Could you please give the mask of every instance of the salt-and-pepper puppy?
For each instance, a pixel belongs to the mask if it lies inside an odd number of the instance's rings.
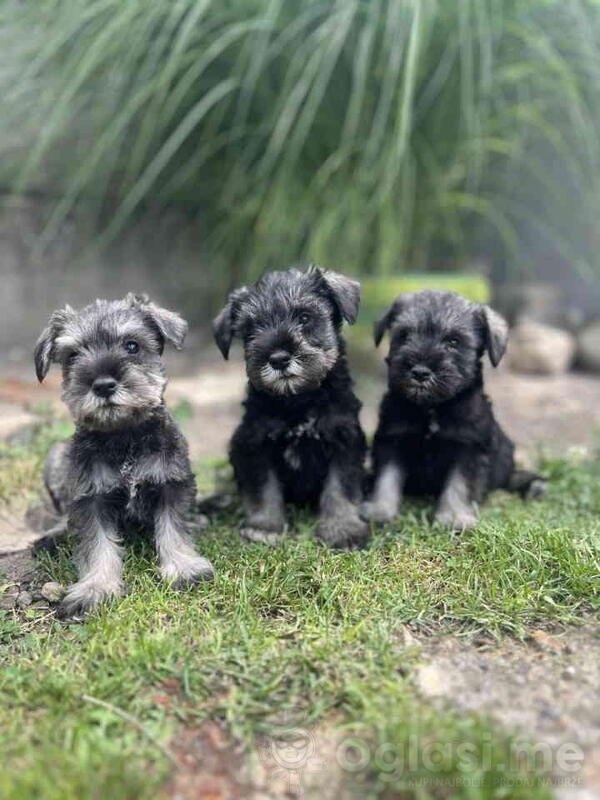
[[[166,380],[161,357],[166,340],[181,348],[188,326],[179,315],[150,303],[147,297],[130,294],[121,301],[97,300],[79,312],[69,307],[53,312],[35,347],[35,363],[38,380],[43,381],[53,361],[61,364],[63,374],[63,399],[75,422],[75,435],[51,448],[45,466],[45,483],[58,513],[66,515],[66,527],[76,541],[75,556],[80,580],[69,587],[62,603],[61,613],[69,616],[87,611],[104,600],[123,593],[121,539],[135,530],[153,532],[162,578],[179,587],[214,575],[211,563],[196,553],[190,534],[190,514],[195,496],[195,483],[189,462],[187,444],[164,404],[163,396]]]
[[[226,359],[234,336],[242,339],[249,382],[243,418],[230,443],[230,457],[246,514],[242,535],[248,540],[273,543],[286,528],[284,501],[319,504],[320,514],[317,535],[324,542],[339,549],[365,544],[369,528],[359,516],[366,442],[358,418],[360,403],[354,395],[341,330],[343,319],[352,324],[356,319],[360,300],[360,283],[346,276],[311,266],[305,271],[295,270],[267,273],[255,286],[236,289],[214,322],[215,340]]]
[[[518,491],[523,495],[542,493],[546,485],[537,475],[515,469],[513,458],[514,447],[495,419],[490,402],[483,391],[482,357],[486,351],[493,365],[497,366],[506,350],[508,330],[505,320],[489,306],[471,302],[452,292],[423,291],[399,296],[374,329],[375,344],[379,344],[386,330],[390,331],[390,348],[388,358],[388,389],[381,403],[379,421],[372,449],[374,482],[371,499],[363,508],[365,517],[379,523],[391,520],[398,512],[404,494],[432,495],[438,498],[435,520],[456,530],[470,529],[477,523],[476,506],[491,489],[502,488]]]

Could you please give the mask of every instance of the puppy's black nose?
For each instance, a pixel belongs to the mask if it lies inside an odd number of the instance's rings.
[[[291,360],[291,356],[287,351],[283,350],[277,350],[272,353],[269,357],[269,364],[275,369],[282,371],[286,369],[289,364]]]
[[[430,377],[432,373],[430,369],[423,365],[417,365],[412,368],[410,374],[413,379],[418,382],[421,383],[425,382]]]
[[[117,381],[113,378],[109,376],[100,376],[93,381],[92,388],[93,392],[99,397],[108,398],[115,393],[117,386]]]

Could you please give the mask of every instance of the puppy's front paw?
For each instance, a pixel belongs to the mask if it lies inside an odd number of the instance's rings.
[[[322,518],[321,519],[317,528],[316,535],[322,542],[336,549],[351,549],[363,547],[367,544],[369,537],[369,527],[367,523],[357,515],[356,516],[336,517],[335,516]]]
[[[240,529],[240,536],[247,541],[252,542],[265,544],[269,546],[274,546],[285,537],[282,531],[274,531],[252,526],[246,526]]]
[[[393,520],[397,513],[396,510],[371,501],[365,501],[360,508],[360,516],[365,520],[370,521],[378,525],[382,525]]]
[[[58,610],[59,618],[66,619],[80,617],[93,610],[100,604],[123,594],[123,587],[121,583],[108,586],[99,583],[82,580],[70,586],[60,604]]]
[[[207,559],[196,554],[182,554],[180,558],[174,559],[167,563],[162,563],[160,569],[161,575],[164,580],[170,584],[172,588],[180,590],[185,589],[204,580],[213,580],[215,571],[211,562]]]
[[[440,509],[435,513],[434,520],[438,523],[455,531],[460,532],[471,529],[477,525],[478,520],[474,509],[465,507],[464,509]]]

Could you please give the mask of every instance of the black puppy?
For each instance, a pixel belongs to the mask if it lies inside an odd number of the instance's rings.
[[[386,330],[390,330],[391,345],[387,359],[389,387],[381,403],[379,422],[373,445],[374,484],[371,500],[363,506],[364,516],[377,522],[390,521],[398,511],[404,493],[433,495],[438,497],[435,520],[456,530],[468,529],[477,523],[476,506],[491,489],[505,488],[528,494],[540,494],[544,489],[544,482],[532,473],[515,470],[513,458],[514,446],[495,420],[490,402],[483,391],[481,358],[486,351],[494,367],[499,363],[506,349],[508,330],[505,320],[488,306],[470,302],[453,292],[424,291],[399,296],[375,327],[374,335],[377,346]]]
[[[274,542],[285,529],[284,501],[320,504],[320,519],[317,533],[321,540],[337,548],[364,544],[369,529],[359,515],[366,444],[358,419],[360,404],[354,395],[341,334],[342,321],[355,322],[361,294],[357,280],[312,266],[303,272],[296,269],[266,274],[255,286],[236,289],[214,322],[215,340],[226,359],[234,335],[243,340],[249,385],[243,418],[230,443],[230,457],[243,502],[246,518],[242,535],[251,541]]]

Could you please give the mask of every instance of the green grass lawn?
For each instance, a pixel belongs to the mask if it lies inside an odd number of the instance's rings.
[[[129,595],[74,625],[9,611],[0,623],[0,798],[15,799],[156,798],[174,766],[163,750],[180,730],[218,719],[233,740],[250,750],[289,720],[308,730],[318,722],[347,730],[375,752],[384,745],[398,755],[417,741],[417,755],[401,771],[379,758],[347,776],[362,798],[551,798],[541,774],[508,765],[511,739],[487,720],[442,709],[418,699],[410,675],[419,650],[405,645],[401,630],[406,623],[424,636],[441,630],[465,635],[524,636],[534,627],[576,623],[597,608],[600,541],[600,464],[553,460],[541,465],[551,481],[548,498],[527,504],[500,492],[485,506],[478,529],[459,538],[429,524],[426,506],[409,505],[395,523],[375,535],[367,551],[335,554],[314,542],[313,518],[297,512],[288,541],[273,549],[239,542],[236,512],[223,513],[199,539],[199,550],[216,564],[217,579],[183,594],[159,584],[150,547],[129,553],[125,564]],[[37,486],[42,456],[51,440],[65,433],[63,425],[44,425],[29,443],[0,450],[0,500]],[[75,575],[66,551],[57,558],[39,562],[43,577],[68,583]],[[433,766],[417,756],[431,742],[447,746]],[[112,704],[110,709],[82,699],[83,695]],[[204,483],[207,469],[198,469]]]

